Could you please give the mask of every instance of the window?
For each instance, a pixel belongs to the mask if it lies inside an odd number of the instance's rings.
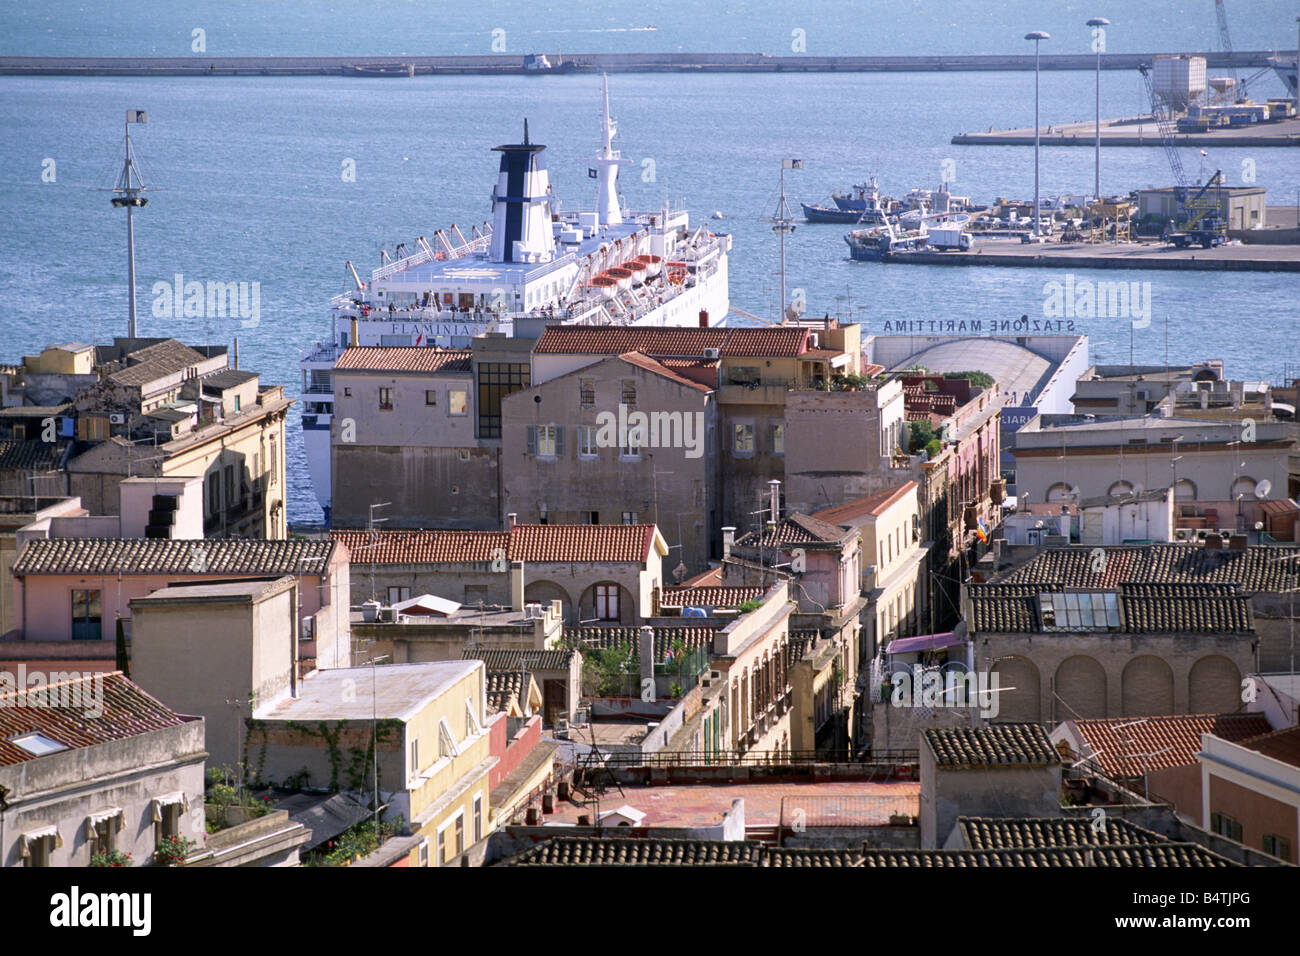
[[[419,846],[418,865],[421,867],[429,867],[429,844],[427,838],[421,842]]]
[[[761,373],[759,367],[733,366],[728,371],[728,380],[730,384],[741,384],[745,385],[758,384],[761,379]]]
[[[481,794],[476,794],[473,801],[473,839],[475,843],[481,840],[483,835],[482,824],[483,799]]]
[[[1267,833],[1263,838],[1262,846],[1266,853],[1286,861],[1291,861],[1291,845],[1288,839]]]
[[[438,831],[436,839],[435,866],[441,866],[445,861],[445,830]]]
[[[593,407],[596,401],[595,390],[596,390],[595,381],[590,379],[581,379],[579,385],[579,403],[581,407]]]
[[[72,639],[77,640],[99,640],[102,636],[102,626],[101,594],[100,590],[83,590],[75,589],[71,592],[72,604]]]
[[[352,391],[351,387],[346,387],[343,389],[344,397],[352,397]]]
[[[437,389],[427,389],[425,392],[425,402],[426,406],[437,406]],[[427,853],[427,845],[425,849]]]
[[[215,472],[208,477],[208,507],[209,517],[215,518],[221,513],[220,480],[220,474]]]
[[[382,410],[390,410],[393,408],[392,399],[392,389],[388,387],[379,387],[379,408]]]
[[[527,454],[545,457],[558,457],[564,454],[563,427],[554,425],[527,426]]]
[[[502,398],[530,386],[530,368],[528,364],[504,363],[480,363],[477,367],[478,393],[478,436],[484,438],[501,438],[502,417],[501,410]]]
[[[61,845],[57,832],[47,834],[29,835],[22,837],[22,855],[24,859],[24,865],[28,867],[51,867],[51,856],[54,849]]]
[[[26,427],[20,424],[13,427],[13,436],[14,440],[22,441],[26,439]]]
[[[733,451],[738,454],[751,454],[754,450],[754,426],[750,424],[735,424],[733,428]]]
[[[772,452],[776,455],[784,455],[784,424],[776,424],[772,426]]]
[[[77,423],[80,439],[84,441],[101,441],[109,438],[109,423],[107,418],[90,416],[77,419]]]
[[[158,808],[158,829],[156,843],[160,843],[165,839],[178,837],[181,833],[181,820],[184,809],[182,801],[168,804]]]
[[[463,416],[467,414],[467,389],[462,388],[450,388],[448,391],[448,412],[450,416]]]
[[[439,719],[439,759],[459,756],[459,749],[456,743],[455,737],[449,722],[445,716]]]
[[[270,477],[270,485],[273,486],[277,484],[279,471],[279,458],[277,451],[276,439],[274,435],[271,435],[270,440],[268,465],[268,469]]]
[[[621,457],[627,459],[639,459],[641,451],[642,426],[628,427],[620,452]]]
[[[1061,593],[1045,592],[1040,594],[1040,616],[1043,630],[1097,631],[1102,630],[1120,630],[1121,624],[1118,595],[1114,592],[1071,592]]]
[[[390,606],[396,603],[410,599],[410,587],[406,586],[389,586],[387,589],[387,601]]]
[[[595,610],[597,619],[605,621],[619,621],[619,601],[618,586],[613,584],[595,585]]]
[[[578,426],[578,437],[579,441],[578,454],[580,458],[597,458],[597,426]]]
[[[463,812],[457,816],[454,823],[454,855],[459,856],[464,852],[465,824]]]
[[[637,391],[635,381],[625,381],[621,382],[621,403],[629,407],[635,406],[637,397]]]
[[[227,465],[225,468],[225,483],[227,495],[226,495],[228,504],[233,506],[236,502],[237,490],[237,485],[235,479],[235,469],[233,465]]]
[[[237,394],[234,398],[234,408],[237,413],[241,410],[241,404],[242,406],[241,397]]]
[[[581,513],[582,523],[586,524],[595,525],[599,524],[599,511],[585,511]]]
[[[420,771],[418,739],[414,739],[410,741],[409,751],[410,749],[410,776],[414,777],[418,775]]]
[[[115,841],[117,816],[95,821],[92,817],[88,822],[88,828],[90,836],[88,841],[90,853],[92,857],[98,854],[108,853],[115,850]]]
[[[1242,827],[1239,822],[1225,814],[1214,812],[1211,816],[1211,830],[1217,834],[1239,842],[1242,836]]]
[[[622,513],[622,523],[626,525],[633,525],[638,524],[638,512],[625,512]]]
[[[10,742],[36,756],[42,756],[46,754],[68,749],[65,745],[37,731],[33,731],[11,739]]]

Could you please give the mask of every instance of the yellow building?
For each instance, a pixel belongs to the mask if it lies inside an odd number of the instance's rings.
[[[271,780],[306,779],[306,785],[354,793],[362,800],[374,800],[376,767],[370,755],[378,750],[378,792],[386,822],[401,817],[414,835],[428,838],[417,846],[418,865],[439,866],[452,861],[485,836],[489,827],[489,772],[500,759],[492,754],[485,707],[486,671],[482,661],[467,660],[321,670],[302,683],[299,695],[258,713],[250,737],[250,762],[262,764],[261,777]]]

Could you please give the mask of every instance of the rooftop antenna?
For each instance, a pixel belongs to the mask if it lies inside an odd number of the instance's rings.
[[[785,197],[784,182],[784,172],[788,169],[803,169],[803,161],[799,159],[783,159],[781,164],[779,198],[774,215],[764,220],[773,223],[773,231],[778,233],[780,240],[780,321],[785,322],[787,303],[786,294],[785,232],[795,232],[794,220]]]
[[[123,168],[112,191],[116,194],[111,200],[113,207],[126,207],[127,213],[128,276],[129,297],[128,338],[135,339],[137,335],[137,318],[133,215],[135,207],[143,208],[149,200],[139,194],[146,189],[134,160],[129,128],[133,123],[146,124],[147,112],[143,110],[127,109],[125,121],[125,156]]]

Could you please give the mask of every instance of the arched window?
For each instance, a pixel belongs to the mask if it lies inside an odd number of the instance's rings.
[[[1073,498],[1070,485],[1063,482],[1059,482],[1050,486],[1047,491],[1046,500],[1049,502],[1062,502],[1070,500]]]
[[[1178,480],[1174,486],[1174,496],[1176,501],[1194,501],[1197,497],[1197,488],[1194,482],[1188,479],[1184,478]]]
[[[1257,483],[1253,478],[1246,476],[1240,476],[1232,484],[1230,494],[1230,500],[1235,501],[1240,494],[1247,499],[1254,499]]]
[[[1120,480],[1113,483],[1109,488],[1107,494],[1111,496],[1125,496],[1134,494],[1134,486],[1129,482],[1125,480]]]

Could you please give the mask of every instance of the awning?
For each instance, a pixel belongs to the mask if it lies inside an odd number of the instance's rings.
[[[153,801],[152,816],[155,823],[162,823],[162,809],[167,806],[180,805],[183,813],[188,811],[188,801],[184,791],[176,791],[156,797]]]
[[[891,655],[907,653],[916,653],[931,650],[935,650],[967,643],[963,638],[956,638],[952,631],[934,634],[895,639],[889,643],[886,649],[886,654]]]
[[[123,809],[116,807],[102,809],[89,815],[86,819],[86,833],[87,839],[94,838],[96,827],[101,823],[112,820],[116,822],[114,830],[121,830],[123,822]]]
[[[55,823],[48,826],[24,832],[20,841],[20,856],[25,859],[30,857],[30,845],[34,842],[41,839],[52,838],[56,849],[62,847],[63,843]]]

